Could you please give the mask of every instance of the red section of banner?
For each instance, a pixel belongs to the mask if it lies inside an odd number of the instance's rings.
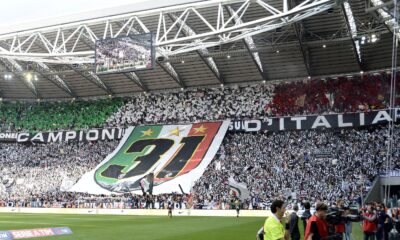
[[[218,132],[222,122],[213,122],[209,123],[199,123],[193,124],[191,129],[189,132],[188,136],[205,136],[202,142],[201,142],[196,150],[192,156],[188,161],[185,166],[182,170],[178,175],[179,176],[184,174],[192,170],[198,166],[201,162],[206,154],[211,143],[212,143],[215,136]]]
[[[193,124],[187,136],[187,137],[194,136],[205,136],[201,142],[188,160],[185,165],[182,169],[176,176],[172,177],[158,178],[154,178],[154,183],[160,183],[168,181],[173,179],[181,175],[185,174],[189,172],[195,168],[200,164],[207,152],[210,146],[219,130],[219,129],[223,122],[211,122],[207,123],[199,123]]]

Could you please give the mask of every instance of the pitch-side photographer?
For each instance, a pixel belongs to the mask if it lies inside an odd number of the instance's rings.
[[[328,235],[328,224],[325,219],[327,215],[328,207],[325,203],[319,202],[316,206],[316,212],[308,219],[306,228],[304,240],[320,240],[327,239]]]
[[[351,240],[352,228],[352,221],[346,221],[345,226],[345,240]],[[350,209],[348,208],[345,209],[345,214],[346,216],[350,214]]]
[[[342,222],[342,221],[334,225],[335,226],[335,230],[336,234],[340,235],[342,240],[345,232],[345,222]],[[337,202],[337,206],[336,206],[341,213],[341,217],[346,217],[344,202],[342,199],[339,199]]]
[[[330,207],[325,219],[328,224],[328,231],[329,239],[339,240],[343,240],[343,236],[346,231],[346,240],[350,240],[351,226],[351,222],[359,222],[362,218],[358,210],[354,209],[350,209],[349,207],[342,205],[337,205]]]
[[[373,240],[375,239],[375,235],[377,231],[377,217],[372,203],[369,203],[368,202],[366,211],[362,214],[363,218],[362,231],[363,229],[364,236],[364,240],[369,240],[369,239]]]

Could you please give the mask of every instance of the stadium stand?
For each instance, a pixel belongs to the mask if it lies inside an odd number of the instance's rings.
[[[390,83],[390,75],[384,73],[376,75],[367,75],[347,77],[329,78],[322,80],[318,80],[314,79],[306,82],[297,82],[284,84],[280,84],[275,87],[274,96],[272,103],[266,106],[266,110],[270,115],[279,116],[287,116],[303,114],[339,112],[349,112],[366,111],[376,109],[382,109],[388,106]],[[400,99],[398,97],[395,104],[399,105]],[[397,81],[397,88],[400,87],[399,81]]]
[[[390,82],[390,76],[384,73],[378,75],[365,75],[361,78],[357,77],[348,78],[344,77],[333,79],[318,80],[314,79],[310,81],[274,84],[268,84],[234,85],[217,88],[204,88],[188,89],[184,91],[167,91],[144,93],[132,97],[107,99],[92,101],[22,103],[15,103],[1,102],[0,107],[0,116],[2,129],[10,131],[15,130],[42,131],[60,129],[82,129],[105,126],[116,127],[124,127],[132,125],[149,124],[185,123],[227,119],[264,119],[271,116],[285,116],[322,113],[367,111],[387,107]],[[397,98],[396,103],[400,105],[400,98]],[[351,92],[350,89],[358,89]]]
[[[47,10],[38,18],[25,13],[30,19],[19,22],[11,19],[0,26],[0,213],[0,238],[14,239],[68,234],[72,239],[138,239],[251,239],[302,239],[362,239],[400,239],[400,79],[397,60],[399,33],[399,1],[365,0],[256,0],[215,0],[130,0],[130,3],[97,4],[91,10],[78,3],[75,12],[59,14],[47,2],[44,7],[37,2],[35,6]],[[16,16],[28,6],[34,14],[34,6],[20,4],[17,11],[4,2],[4,8]]]
[[[2,189],[2,196],[23,197],[34,196],[38,196],[42,194],[53,194],[59,192],[65,184],[75,183],[82,174],[92,169],[110,153],[115,149],[118,143],[117,141],[99,141],[90,143],[76,142],[68,142],[30,145],[24,144],[0,144],[1,168],[0,170],[2,182],[0,189]]]
[[[214,120],[220,120],[228,118],[237,119],[261,119],[265,117],[264,106],[272,101],[273,85],[252,84],[254,85],[235,86],[220,88],[203,88],[172,92],[167,94],[163,92],[146,94],[142,94],[132,99],[107,120],[108,124],[112,126],[125,126],[135,124],[170,123],[185,123]]]
[[[228,178],[232,177],[238,182],[246,183],[250,191],[250,200],[245,202],[246,208],[263,209],[265,205],[269,205],[273,199],[290,197],[295,198],[300,202],[304,200],[334,202],[337,198],[342,198],[349,202],[359,202],[361,194],[360,189],[363,189],[363,195],[367,192],[371,183],[378,173],[385,170],[384,162],[386,154],[385,143],[387,130],[383,127],[372,128],[341,130],[342,131],[327,130],[299,131],[257,134],[245,133],[238,133],[228,135],[216,158],[194,187],[195,201],[205,205],[226,205],[230,200]],[[329,155],[321,157],[316,155],[322,150]],[[395,170],[400,170],[400,163],[396,162]],[[396,137],[396,148],[400,147],[398,137]],[[397,135],[400,129],[396,126]]]
[[[216,157],[193,188],[193,197],[183,196],[179,194],[158,196],[152,199],[129,195],[109,197],[84,194],[70,194],[62,192],[62,188],[75,183],[82,174],[93,168],[116,147],[118,141],[100,141],[93,143],[57,143],[37,145],[7,144],[0,144],[2,182],[0,186],[3,203],[12,201],[21,206],[47,207],[54,206],[66,206],[97,207],[118,208],[122,206],[128,208],[161,207],[167,198],[179,198],[180,205],[209,209],[228,209],[234,198],[229,191],[228,178],[232,177],[238,182],[247,183],[251,196],[242,204],[245,209],[264,209],[277,197],[287,198],[287,194],[297,193],[293,198],[300,202],[305,199],[313,201],[322,200],[333,202],[338,198],[346,198],[347,203],[360,201],[360,190],[364,184],[363,194],[367,192],[372,181],[379,172],[384,170],[386,131],[383,126],[363,129],[351,129],[338,131],[324,130],[254,134],[250,133],[237,133],[228,135]],[[319,158],[316,152],[322,149],[333,156]],[[400,129],[396,127],[396,148],[400,147],[398,134]],[[400,171],[400,165],[397,161],[395,169]],[[397,152],[395,157],[400,157]]]
[[[332,201],[337,198],[347,196],[347,201],[358,201],[360,196],[360,184],[368,186],[380,170],[384,170],[385,148],[385,129],[381,127],[372,127],[367,129],[295,131],[290,132],[246,134],[242,133],[228,134],[218,154],[200,180],[196,182],[190,204],[197,208],[225,209],[229,207],[232,200],[227,183],[229,176],[248,185],[251,195],[243,204],[245,208],[258,209],[265,208],[275,198],[294,190],[298,201],[310,196],[313,201],[320,200]],[[142,94],[129,100],[124,106],[122,99],[109,99],[90,102],[56,103],[44,103],[31,105],[16,103],[3,103],[1,109],[3,116],[3,125],[17,130],[58,129],[84,128],[103,125],[124,127],[137,124],[189,122],[224,119],[229,117],[237,119],[255,119],[265,117],[264,106],[268,105],[282,112],[276,114],[312,113],[339,110],[352,111],[350,110],[364,111],[385,106],[386,102],[382,98],[375,106],[366,108],[354,108],[358,103],[351,100],[347,101],[348,105],[330,109],[315,98],[310,95],[327,97],[323,94],[335,88],[335,97],[342,97],[348,90],[348,84],[352,87],[359,86],[360,94],[372,87],[373,81],[360,82],[360,79],[341,79],[336,80],[286,84],[274,86],[265,84],[228,88],[200,89],[166,93],[166,92]],[[100,141],[87,143],[54,143],[41,145],[5,144],[0,145],[1,156],[2,196],[4,202],[21,201],[20,205],[26,205],[31,198],[43,200],[30,202],[30,206],[49,206],[49,203],[62,206],[78,206],[75,201],[81,199],[82,206],[93,206],[83,199],[89,195],[82,194],[72,195],[61,192],[63,185],[74,184],[84,172],[93,168],[117,146],[118,141]],[[279,104],[279,99],[284,98],[284,89],[301,89],[306,92],[305,111],[299,108],[290,109]],[[386,87],[375,88],[374,97],[360,102],[373,103],[382,93],[385,98]],[[100,197],[96,202],[97,206],[115,206],[108,197]],[[322,149],[332,155],[328,159],[315,157],[317,151]],[[124,196],[124,206],[132,206],[132,197]],[[146,199],[138,199],[146,205],[135,204],[136,207],[151,206]],[[50,119],[43,118],[45,109],[52,112]],[[303,92],[289,90],[293,96],[302,96]],[[370,77],[377,83],[385,78]],[[154,203],[159,207],[161,201],[157,199]],[[287,189],[286,193],[277,191],[277,189]],[[123,201],[120,196],[112,201]],[[366,179],[366,182],[359,183],[359,179]],[[189,204],[185,195],[185,205]],[[398,138],[395,146],[399,148]],[[241,149],[252,149],[245,152]]]

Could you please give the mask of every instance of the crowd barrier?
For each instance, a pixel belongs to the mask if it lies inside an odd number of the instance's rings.
[[[168,210],[166,209],[103,209],[99,208],[95,209],[81,208],[30,208],[8,207],[0,208],[0,213],[16,213],[59,214],[87,214],[116,215],[128,215],[151,216],[167,216]],[[186,209],[173,209],[173,216],[196,216],[219,217],[236,217],[236,210],[208,210]],[[271,212],[268,210],[240,210],[240,217],[266,217],[271,216]]]

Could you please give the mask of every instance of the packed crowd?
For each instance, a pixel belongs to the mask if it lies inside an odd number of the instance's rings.
[[[256,134],[242,133],[231,134],[227,135],[216,157],[194,187],[194,203],[223,205],[223,203],[229,202],[230,190],[228,178],[233,177],[236,181],[247,185],[250,192],[250,197],[244,204],[250,208],[262,208],[276,198],[289,198],[301,201],[306,199],[314,202],[318,200],[330,202],[342,197],[349,202],[356,202],[360,203],[362,194],[366,193],[374,178],[380,171],[385,171],[387,129],[379,127],[360,130],[353,129],[337,131],[317,131],[298,131]],[[396,136],[394,149],[400,149],[399,133],[400,128],[396,126]],[[400,170],[400,161],[394,161],[393,170]],[[400,152],[396,151],[393,159],[400,159]]]
[[[344,77],[334,78],[330,78],[323,80],[313,80],[305,82],[296,82],[276,85],[274,93],[274,97],[271,103],[266,105],[265,110],[270,114],[277,116],[288,116],[302,114],[308,114],[334,112],[349,112],[366,111],[385,108],[389,105],[390,87],[390,76],[383,73],[379,75],[369,75],[355,76],[350,78]],[[397,107],[400,103],[400,97],[396,97],[396,103]],[[400,80],[398,76],[397,85],[398,90],[400,86]]]
[[[202,121],[218,120],[230,118],[235,119],[261,119],[265,117],[264,106],[272,100],[273,85],[261,85],[240,86],[236,86],[223,88],[201,89],[191,89],[184,91],[169,92],[168,94],[161,92],[141,95],[131,99],[107,120],[108,124],[114,126],[122,126],[140,124],[169,123],[186,123]]]
[[[194,185],[191,196],[180,196],[185,206],[212,209],[230,209],[235,198],[230,189],[228,178],[232,177],[237,182],[247,186],[250,196],[241,203],[243,208],[252,209],[263,209],[270,205],[271,199],[282,198],[300,202],[305,199],[315,202],[319,200],[334,201],[338,198],[345,198],[347,202],[360,202],[361,196],[367,192],[375,176],[386,169],[385,163],[386,153],[386,129],[380,126],[363,129],[292,131],[273,133],[228,133],[218,153],[203,175]],[[110,153],[117,147],[117,141],[100,141],[91,143],[76,142],[35,145],[15,144],[0,144],[0,193],[3,203],[15,200],[14,204],[36,206],[60,205],[62,203],[69,206],[84,206],[111,206],[106,204],[132,206],[132,196],[120,196],[113,198],[102,196],[90,196],[86,194],[69,194],[62,191],[69,189],[85,172],[94,168]],[[150,206],[148,196],[144,197],[136,196],[139,203],[136,207]],[[395,126],[395,149],[400,149],[399,126]],[[152,207],[162,206],[161,200],[157,196],[151,197]],[[400,162],[394,161],[393,171],[400,170]],[[400,159],[400,152],[396,151],[393,159]],[[162,196],[168,199],[172,196]]]
[[[186,194],[180,194],[176,193],[172,194],[154,195],[148,195],[144,196],[140,195],[125,194],[121,195],[96,195],[84,193],[58,192],[48,193],[34,194],[28,197],[20,197],[4,198],[0,199],[0,207],[28,207],[51,208],[94,208],[117,209],[166,209],[172,202],[174,209],[183,209],[190,208],[190,195]]]
[[[70,187],[86,172],[92,169],[110,153],[117,147],[118,141],[100,141],[88,143],[79,142],[39,144],[37,145],[15,144],[0,144],[0,194],[2,197],[15,198],[37,196],[44,194],[54,194]]]
[[[183,123],[227,119],[263,119],[274,116],[342,112],[366,111],[388,107],[390,76],[383,74],[380,75],[366,75],[352,78],[340,77],[335,79],[315,80],[309,80],[305,82],[282,83],[274,85],[261,83],[249,85],[234,85],[212,88],[187,89],[183,91],[172,90],[157,92],[143,93],[127,98],[117,98],[89,101],[22,103],[12,103],[4,102],[0,103],[0,125],[3,131],[42,131],[60,129],[79,129],[93,127],[125,127],[133,125],[147,124]],[[400,105],[400,96],[396,101],[396,106]]]
[[[122,39],[110,39],[103,41],[98,41],[96,44],[96,63],[98,72],[106,71],[112,69],[117,70],[121,70],[122,66],[137,67],[142,68],[147,66],[151,66],[152,62],[152,57],[151,42],[148,35],[143,35],[141,38],[133,39],[127,37]]]
[[[123,99],[119,98],[112,99],[102,99],[94,101],[51,102],[24,103],[18,102],[0,102],[0,128],[2,132],[7,131],[13,132],[18,131],[28,131],[32,132],[41,131],[45,131],[57,129],[67,130],[76,129],[86,129],[90,127],[101,127],[104,123],[109,115],[117,110],[123,103]]]
[[[131,99],[106,121],[113,126],[122,126],[140,124],[179,123],[227,119],[265,119],[266,117],[324,113],[368,111],[388,107],[390,76],[383,74],[381,75],[365,75],[361,77],[341,77],[333,79],[319,80],[314,80],[303,82],[284,83],[275,85],[265,84],[258,84],[243,86],[233,86],[221,88],[203,89],[191,89],[180,92],[158,93],[144,94]],[[400,97],[396,97],[396,106],[400,105]]]

